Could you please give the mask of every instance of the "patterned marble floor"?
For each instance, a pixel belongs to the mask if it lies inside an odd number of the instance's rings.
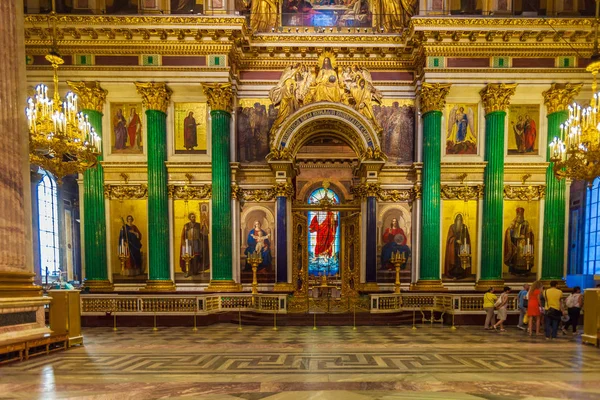
[[[355,331],[350,327],[283,327],[276,331],[269,327],[244,326],[240,332],[235,325],[221,324],[200,328],[196,333],[189,328],[160,328],[156,333],[148,328],[123,328],[115,332],[107,328],[89,328],[84,330],[85,346],[0,368],[0,399],[138,399],[191,398],[240,400],[319,399],[359,400],[380,399],[600,399],[600,349],[582,345],[576,337],[562,336],[552,342],[540,337],[530,338],[514,328],[505,333],[483,331],[480,327],[466,327],[453,331],[446,327],[419,325],[417,331],[407,327],[360,327]]]

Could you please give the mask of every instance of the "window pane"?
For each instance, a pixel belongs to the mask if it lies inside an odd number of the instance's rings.
[[[59,269],[59,241],[58,230],[57,207],[57,196],[56,185],[53,179],[45,172],[44,175],[38,186],[39,231],[40,243],[40,254],[41,272],[42,276],[46,276],[46,270],[51,275],[56,274]]]

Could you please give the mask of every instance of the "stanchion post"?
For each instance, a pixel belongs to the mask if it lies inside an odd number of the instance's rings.
[[[193,321],[194,319],[194,325],[192,331],[194,332],[198,331],[197,326],[197,318],[196,311],[194,311],[194,316]]]
[[[153,315],[154,325],[152,330],[154,331],[158,331],[157,324],[157,320],[156,311],[154,311],[154,317]]]
[[[357,330],[356,325],[356,304],[354,304],[353,313],[353,328],[351,329],[356,330]]]
[[[453,312],[452,315],[452,325],[450,329],[452,330],[456,330],[457,329],[455,325],[455,317]]]
[[[313,330],[317,330],[316,321],[316,313],[317,312],[313,313]]]
[[[416,323],[416,312],[417,311],[413,310],[413,321],[412,330],[417,330]]]
[[[242,331],[241,313],[241,309],[238,309],[238,318],[239,324],[237,329],[238,331]]]
[[[274,325],[272,329],[275,331],[277,331],[278,330],[277,325],[277,310],[274,310]]]
[[[113,313],[113,331],[117,331],[118,330],[117,327],[117,318],[116,313],[117,312]]]

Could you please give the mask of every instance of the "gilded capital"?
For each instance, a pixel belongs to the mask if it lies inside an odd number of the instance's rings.
[[[442,84],[438,83],[432,84],[426,82],[422,84],[420,92],[420,105],[421,113],[424,114],[431,111],[443,111],[445,104],[445,100],[452,84]]]
[[[574,101],[574,97],[578,95],[583,85],[582,83],[570,84],[572,83],[562,84],[558,84],[554,83],[549,90],[543,92],[544,102],[547,108],[547,115],[557,112],[567,110],[569,105]]]
[[[232,86],[229,82],[224,84],[203,84],[204,93],[206,94],[208,103],[212,111],[220,110],[221,111],[231,112],[231,106],[233,94]]]
[[[496,111],[504,111],[510,106],[510,98],[514,95],[517,85],[518,84],[506,84],[502,83],[500,84],[488,84],[485,88],[480,91],[480,96],[481,96],[486,115]]]
[[[100,87],[100,83],[96,81],[90,82],[86,82],[82,81],[78,82],[72,81],[67,81],[67,83],[71,89],[78,97],[78,101],[81,110],[93,110],[102,113],[108,91]]]
[[[289,197],[293,196],[294,192],[294,187],[291,183],[287,182],[279,182],[281,183],[276,183],[274,187],[275,195],[278,197]]]
[[[148,110],[157,110],[166,113],[169,105],[172,90],[167,87],[165,83],[145,82],[135,82],[138,93],[141,95],[144,108]]]

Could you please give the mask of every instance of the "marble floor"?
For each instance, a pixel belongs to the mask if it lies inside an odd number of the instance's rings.
[[[85,346],[23,362],[0,367],[0,399],[166,399],[292,399],[338,399],[343,400],[392,399],[600,399],[600,349],[580,344],[579,338],[559,335],[558,340],[546,341],[543,336],[531,338],[513,327],[504,333],[485,331],[479,327],[464,327],[454,331],[446,327],[419,325],[417,331],[407,327],[318,327],[281,327],[276,332],[270,327],[244,326],[242,330],[232,323],[200,327],[196,333],[189,328],[160,328],[154,333],[151,328],[119,328],[115,333],[109,328],[88,328],[84,330]]]

